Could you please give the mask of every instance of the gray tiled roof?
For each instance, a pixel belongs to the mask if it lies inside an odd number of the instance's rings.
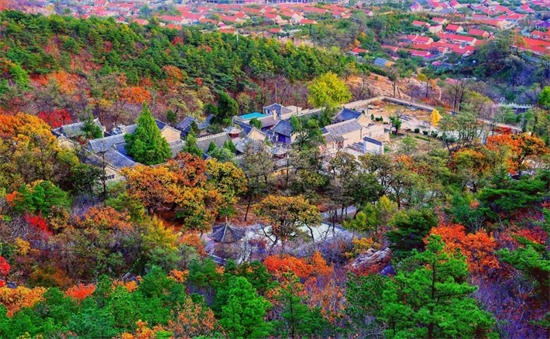
[[[111,136],[88,141],[89,149],[92,151],[96,153],[103,152],[118,144],[124,143],[124,134],[119,134]]]
[[[189,133],[189,130],[191,125],[194,120],[199,130],[203,130],[207,128],[210,124],[210,120],[212,119],[212,116],[208,116],[204,122],[200,121],[194,117],[188,116],[183,120],[181,121],[174,127],[179,130],[185,134]]]
[[[166,124],[165,123],[155,119],[155,121],[159,130],[162,130],[165,126]]]
[[[372,138],[368,137],[364,137],[363,139],[364,141],[372,143],[379,146],[382,146],[383,144],[382,142]]]
[[[375,59],[374,64],[378,66],[385,67],[385,65],[386,65],[388,61],[385,59],[379,57]]]
[[[235,242],[243,238],[246,232],[244,228],[235,227],[229,223],[225,223],[225,224],[213,227],[213,232],[208,236],[213,240],[217,242],[228,243]]]
[[[132,167],[136,165],[137,165],[137,163],[117,150],[115,149],[109,149],[105,154],[105,160],[112,166],[118,169],[121,169],[127,167]]]
[[[361,116],[362,113],[357,111],[346,108],[344,108],[337,114],[334,120],[336,123],[354,119],[356,119]]]
[[[281,116],[282,114],[286,114],[294,112],[292,110],[280,104],[276,103],[275,103],[268,106],[264,107],[264,113],[270,113],[267,111],[270,111],[275,110],[278,116]]]
[[[262,128],[270,127],[275,125],[277,122],[277,121],[273,116],[269,116],[264,118],[258,119],[262,124]]]
[[[285,120],[281,120],[271,129],[273,132],[278,134],[290,137],[292,133],[293,128],[290,122]]]
[[[199,138],[198,138],[196,143],[198,147],[202,149],[205,153],[207,151],[209,147],[211,142],[214,142],[218,148],[219,148],[223,147],[224,143],[229,140],[230,140],[230,137],[224,132],[216,134],[207,136]]]
[[[359,130],[363,127],[355,120],[351,120],[343,122],[325,126],[324,130],[329,133],[334,137],[340,136],[357,130]]]
[[[191,125],[194,120],[195,122],[195,118],[188,116],[177,124],[175,127],[179,130],[186,134],[188,133]]]
[[[243,153],[244,153],[247,147],[251,147],[251,148],[254,152],[258,152],[261,148],[261,144],[263,144],[263,141],[257,141],[246,137],[241,139],[234,145],[238,152]]]
[[[133,134],[138,125],[136,124],[131,124],[133,125],[122,126],[121,129],[121,134]]]
[[[70,138],[79,136],[83,135],[82,129],[85,125],[85,122],[77,122],[79,123],[67,124],[53,130],[56,134],[58,134],[63,135]],[[98,119],[94,119],[93,121],[96,126],[100,127],[103,131],[103,128],[101,124]]]
[[[235,124],[239,126],[244,132],[246,134],[250,133],[250,131],[254,128],[248,124],[240,121],[235,121]]]
[[[185,144],[186,143],[182,140],[175,140],[171,142],[169,142],[169,145],[172,153],[172,157],[175,157],[183,148]]]

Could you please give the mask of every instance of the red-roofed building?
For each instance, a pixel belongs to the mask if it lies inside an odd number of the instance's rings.
[[[445,29],[446,31],[454,33],[459,33],[464,31],[464,28],[462,26],[451,24],[450,24],[445,27]]]
[[[395,53],[397,52],[398,48],[394,46],[388,45],[381,45],[381,48],[385,50],[389,50]]]
[[[260,10],[255,8],[244,7],[243,6],[242,11],[248,14],[249,15],[258,15],[262,12]]]
[[[201,23],[205,23],[217,25],[218,23],[220,23],[215,20],[204,18],[202,18],[198,21]]]
[[[413,26],[418,27],[423,27],[429,24],[426,22],[425,22],[414,20],[412,23]]]
[[[439,33],[443,31],[443,26],[441,24],[437,24],[429,27],[428,30],[429,32],[434,34]]]
[[[244,20],[234,16],[230,16],[222,15],[220,16],[220,20],[227,22],[237,23],[240,22],[244,22]]]
[[[432,18],[431,21],[433,21],[439,24],[442,24],[443,25],[447,23],[448,21],[448,20],[444,18],[436,17],[437,18]]]
[[[420,12],[424,10],[424,9],[419,3],[415,2],[416,3],[413,3],[410,7],[411,12]]]
[[[473,36],[485,38],[488,38],[490,34],[486,31],[475,29],[470,29],[467,34]]]
[[[411,49],[404,48],[400,48],[399,50],[408,52],[412,55],[410,56],[416,56],[425,58],[429,58],[433,56],[430,51],[415,50]]]
[[[264,20],[269,21],[275,22],[276,23],[281,24],[286,21],[282,19],[280,15],[275,13],[267,13],[263,15],[264,19]]]
[[[467,36],[454,34],[444,33],[440,33],[436,35],[441,39],[443,39],[459,43],[465,43],[473,46],[476,42],[478,40],[474,37]]]
[[[521,14],[513,13],[514,14],[504,15],[500,15],[498,18],[502,20],[505,20],[510,22],[514,22],[514,23],[524,18],[525,18],[525,14]]]
[[[474,19],[490,19],[489,17],[485,15],[473,13],[471,17]]]
[[[139,25],[148,25],[149,23],[150,22],[144,19],[133,19],[132,22],[134,22],[138,24]]]
[[[357,55],[356,56],[361,54],[365,54],[369,52],[368,50],[359,48],[355,48],[348,52],[349,53],[353,55]]]
[[[519,7],[520,12],[521,11],[529,13],[533,13],[535,12],[534,10],[530,8],[528,4],[525,4]]]
[[[172,29],[180,30],[183,28],[179,25],[173,24],[167,24],[166,26],[167,28]]]
[[[307,19],[303,19],[300,21],[300,25],[316,24],[318,23],[314,20]]]
[[[303,7],[302,10],[303,12],[312,13],[323,14],[327,13],[327,10],[325,9],[313,7]]]
[[[546,55],[550,54],[550,49],[547,48],[547,47],[536,45],[519,45],[515,47],[521,50],[528,51],[538,55]]]
[[[424,45],[431,44],[433,41],[434,40],[430,37],[423,36],[417,35],[409,35],[404,38],[405,41],[416,44],[426,44]]]
[[[188,24],[189,21],[186,19],[180,16],[171,16],[165,15],[158,18],[162,21],[164,21],[173,24]]]
[[[494,10],[497,12],[495,13],[499,13],[503,12],[509,14],[514,14],[514,12],[507,7],[505,6],[500,5],[495,5],[494,8]]]
[[[188,12],[182,12],[182,16],[186,19],[193,23],[195,23],[199,22],[200,19],[204,18],[204,16],[200,14],[196,14]]]
[[[522,37],[523,42],[528,45],[539,46],[550,47],[550,42],[536,39],[526,37]]]
[[[483,24],[495,27],[501,30],[503,30],[509,28],[511,24],[508,22],[504,20],[500,19],[475,19],[471,21],[473,22]]]
[[[453,8],[457,9],[465,7],[467,7],[467,5],[466,4],[462,4],[455,0],[451,0],[449,3],[449,5]]]
[[[277,34],[281,32],[281,28],[271,28],[270,27],[269,32],[273,34]]]
[[[533,38],[545,40],[550,40],[550,33],[546,32],[544,32],[535,30],[531,32],[530,36]]]

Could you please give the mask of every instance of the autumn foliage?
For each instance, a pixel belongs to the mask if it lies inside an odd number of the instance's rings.
[[[80,284],[72,286],[66,291],[66,293],[65,294],[70,297],[76,300],[82,300],[89,296],[94,292],[96,288],[95,285],[91,284],[86,285],[84,284]]]
[[[281,278],[287,271],[291,271],[300,278],[308,278],[314,276],[324,276],[329,275],[332,271],[332,267],[328,265],[319,252],[315,252],[309,259],[302,259],[287,255],[276,255],[268,256],[263,262],[269,272]]]
[[[7,309],[7,315],[12,316],[16,312],[23,308],[28,308],[33,306],[39,301],[43,300],[43,295],[46,291],[46,288],[40,287],[36,287],[31,289],[23,286],[19,286],[16,288],[0,287],[0,303],[4,305]]]
[[[524,162],[529,159],[534,157],[543,155],[548,153],[549,149],[545,146],[544,141],[537,137],[525,133],[521,134],[498,134],[487,138],[487,146],[491,149],[506,148],[510,153],[507,160],[508,164],[508,169],[512,174],[525,169]]]
[[[494,252],[498,249],[497,241],[489,234],[483,230],[478,231],[475,233],[466,233],[465,227],[459,224],[441,224],[431,230],[429,234],[441,236],[445,244],[445,251],[452,253],[458,250],[466,256],[469,270],[472,274],[481,275],[486,275],[490,272],[499,268],[500,264]]]

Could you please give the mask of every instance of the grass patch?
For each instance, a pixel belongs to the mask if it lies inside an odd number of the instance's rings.
[[[428,137],[417,135],[413,136],[418,139],[430,142],[430,138]]]

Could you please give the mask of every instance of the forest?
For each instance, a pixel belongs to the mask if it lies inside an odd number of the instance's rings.
[[[113,19],[105,20],[94,18],[84,20],[53,15],[48,17],[28,15],[13,11],[2,11],[0,15],[2,22],[0,61],[4,70],[0,87],[0,107],[9,111],[51,115],[55,111],[65,111],[72,121],[91,113],[107,125],[131,121],[137,116],[143,102],[149,103],[154,114],[173,111],[178,121],[189,115],[201,117],[209,104],[216,102],[220,92],[229,92],[238,102],[242,114],[251,112],[282,98],[289,102],[307,106],[305,82],[330,71],[337,74],[348,72],[367,73],[370,66],[357,64],[352,57],[304,46],[296,47],[291,43],[282,45],[272,40],[217,33],[205,33],[195,29],[170,30],[153,24],[143,27],[136,24],[126,25],[116,24]]]
[[[351,57],[315,48],[280,44],[268,39],[199,32],[191,29],[171,30],[156,26],[120,25],[110,20],[81,20],[59,16],[41,17],[8,11],[0,12],[0,61],[2,65],[0,127],[0,338],[118,338],[125,339],[190,338],[550,338],[550,154],[547,124],[550,105],[550,87],[541,92],[530,126],[525,133],[491,129],[483,139],[477,132],[482,127],[475,106],[442,118],[440,127],[458,132],[454,139],[434,139],[428,151],[416,152],[412,143],[386,154],[353,155],[341,151],[329,157],[320,150],[325,142],[317,119],[290,119],[297,142],[288,149],[289,166],[281,169],[264,149],[246,148],[239,162],[218,157],[204,158],[193,133],[189,133],[184,149],[172,159],[153,116],[178,121],[187,116],[201,117],[220,108],[222,113],[241,109],[247,113],[294,91],[298,102],[325,90],[320,80],[373,72],[368,65],[356,63]],[[122,170],[123,181],[108,182],[104,168],[86,161],[85,149],[64,147],[51,130],[80,118],[88,123],[78,145],[102,136],[90,121],[96,117],[108,126],[138,120],[135,134],[125,136],[127,148],[155,166],[137,164]],[[265,237],[245,239],[235,246],[221,244],[216,250],[235,253],[246,247],[248,255],[244,260],[219,260],[210,247],[214,228],[232,222],[239,229],[258,227]],[[320,240],[314,232],[322,222],[334,236]],[[352,94],[329,85],[340,101],[351,100]],[[394,117],[389,126],[397,135],[401,121]],[[333,107],[326,98],[319,106]],[[223,114],[212,114],[226,124]],[[156,152],[143,152],[151,144]]]

